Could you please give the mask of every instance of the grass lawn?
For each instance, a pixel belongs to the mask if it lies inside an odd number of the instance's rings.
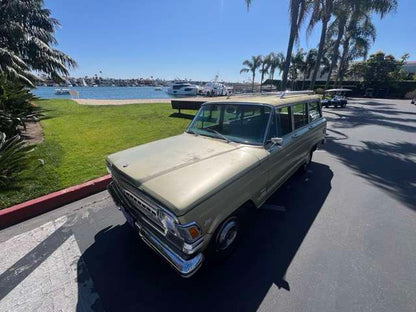
[[[70,100],[41,100],[36,103],[45,110],[46,118],[41,121],[43,131],[45,139],[43,143],[39,144],[31,154],[33,158],[30,168],[23,172],[12,188],[0,191],[0,209],[67,187],[105,175],[105,157],[109,154],[137,145],[182,133],[191,120],[185,118],[169,117],[174,112],[169,104],[144,104],[116,106],[88,106],[80,105]],[[46,163],[42,166],[38,159],[43,159]],[[183,113],[194,114],[194,110]]]

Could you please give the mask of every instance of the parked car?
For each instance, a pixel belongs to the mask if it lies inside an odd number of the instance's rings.
[[[131,226],[136,229],[141,239],[168,262],[184,277],[190,276],[198,270],[207,256],[225,257],[231,253],[240,234],[242,218],[249,209],[259,208],[287,179],[299,169],[306,169],[311,161],[313,153],[325,139],[326,121],[322,116],[319,96],[285,95],[281,97],[271,96],[235,98],[204,103],[184,133],[179,135],[128,149],[108,156],[106,160],[107,167],[113,178],[108,190]]]
[[[346,95],[347,93],[353,91],[349,89],[328,89],[330,90],[325,90],[323,98],[321,102],[321,105],[325,107],[333,106],[336,107],[341,107],[345,108],[347,104],[347,99]]]

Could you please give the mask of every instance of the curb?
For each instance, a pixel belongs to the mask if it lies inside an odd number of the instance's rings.
[[[98,192],[105,190],[111,179],[111,175],[108,175],[74,186],[58,191],[37,198],[0,210],[0,229],[2,229],[52,210],[74,201],[78,200]]]

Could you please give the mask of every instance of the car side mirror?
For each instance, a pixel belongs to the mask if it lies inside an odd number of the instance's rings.
[[[283,138],[278,137],[275,137],[271,138],[271,141],[273,145],[282,145],[283,141]]]

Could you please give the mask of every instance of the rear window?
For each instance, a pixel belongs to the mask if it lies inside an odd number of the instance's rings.
[[[295,128],[296,129],[300,128],[308,124],[307,105],[306,103],[300,103],[292,106],[294,120],[294,124]]]
[[[319,102],[312,102],[310,103],[309,104],[309,114],[310,122],[311,122],[321,117],[322,116],[320,108]]]

